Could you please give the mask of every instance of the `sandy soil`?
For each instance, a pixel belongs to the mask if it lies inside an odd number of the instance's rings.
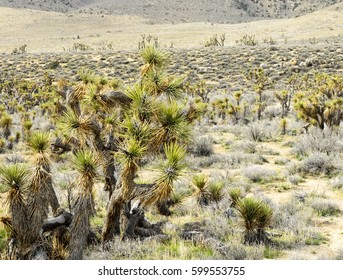
[[[15,48],[26,44],[28,52],[59,52],[72,49],[75,43],[85,44],[96,50],[102,48],[111,43],[114,50],[132,50],[137,49],[141,34],[150,34],[158,37],[163,47],[172,46],[178,48],[192,48],[204,46],[206,41],[214,34],[226,34],[226,45],[233,45],[246,34],[255,35],[260,42],[264,39],[273,38],[280,44],[285,43],[298,42],[302,43],[316,37],[316,42],[336,41],[342,43],[343,29],[343,19],[341,15],[343,10],[343,3],[335,5],[335,9],[329,9],[293,19],[267,20],[255,22],[235,24],[213,24],[204,22],[194,23],[166,24],[149,24],[145,18],[137,16],[121,15],[68,14],[29,10],[22,10],[0,7],[0,52],[10,52]]]

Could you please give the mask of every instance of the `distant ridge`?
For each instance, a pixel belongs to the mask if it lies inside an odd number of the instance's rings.
[[[68,13],[87,13],[121,15],[121,14],[136,15],[146,18],[151,24],[158,23],[202,22],[225,23],[233,23],[246,22],[265,19],[290,18],[301,16],[330,6],[342,2],[342,0],[210,0],[109,0],[0,0],[0,6],[23,9],[30,9]]]

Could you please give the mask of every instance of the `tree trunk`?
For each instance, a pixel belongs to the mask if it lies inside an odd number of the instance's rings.
[[[112,239],[117,235],[120,235],[120,220],[121,212],[124,206],[124,201],[122,197],[121,189],[117,189],[112,195],[109,202],[106,216],[102,235],[102,239],[103,243],[109,242]]]

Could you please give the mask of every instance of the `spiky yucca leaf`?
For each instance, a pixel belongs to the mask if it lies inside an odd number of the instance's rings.
[[[192,179],[193,186],[197,189],[201,190],[205,190],[206,187],[208,182],[208,176],[204,174],[197,174],[199,175],[194,175]]]
[[[164,87],[163,89],[163,93],[166,97],[169,102],[173,102],[172,101],[181,99],[183,96],[183,87],[185,78],[183,77],[175,77],[177,78],[172,78],[165,81]]]
[[[125,131],[124,136],[130,139],[134,139],[139,142],[142,143],[143,146],[148,144],[149,141],[153,132],[153,130],[150,124],[146,122],[142,122],[136,117],[127,115],[125,119],[122,124],[122,128],[123,127]]]
[[[85,94],[82,101],[83,101],[83,104],[87,106],[85,107],[90,110],[92,111],[90,112],[97,112],[100,108],[101,107],[99,101],[100,103],[100,98],[97,86],[93,84],[88,84],[90,85],[87,85]]]
[[[241,199],[243,197],[242,190],[238,187],[233,187],[235,188],[231,188],[230,187],[229,192],[228,192],[232,202],[231,203],[231,207],[235,207],[239,199]]]
[[[152,116],[153,116],[157,109],[157,107],[156,103],[152,97],[152,96],[148,94],[144,87],[143,88],[139,85],[135,83],[135,86],[126,90],[125,94],[132,100],[131,107],[130,107],[134,113],[141,121],[150,121]]]
[[[222,182],[212,181],[214,182],[210,182],[208,186],[208,190],[211,195],[211,200],[212,200],[217,203],[218,203],[223,199],[224,195],[223,191],[224,187],[224,183]]]
[[[28,139],[27,144],[34,152],[39,153],[45,153],[49,147],[50,145],[50,135],[48,132],[44,132],[38,131],[37,132],[33,132]]]
[[[95,83],[97,79],[97,78],[96,74],[92,70],[84,68],[80,68],[77,72],[78,75],[81,80],[84,84]]]
[[[88,178],[93,179],[96,177],[97,173],[98,161],[96,157],[91,150],[79,150],[75,155],[73,159],[73,163],[77,171],[82,175],[87,177]]]
[[[173,183],[182,175],[183,171],[186,167],[186,164],[184,160],[186,155],[186,150],[184,146],[181,146],[176,143],[172,143],[164,146],[165,156],[166,158],[164,162],[159,165],[158,169],[159,173],[157,178],[154,183],[154,186],[149,193],[145,199],[145,204],[149,205],[158,202],[166,201],[170,196],[173,190]]]
[[[265,203],[262,201],[252,197],[246,197],[238,200],[236,207],[241,217],[243,218],[246,232],[249,233],[254,230],[259,229],[263,229],[269,225],[271,221],[273,213],[272,209]]]
[[[70,139],[72,138],[79,139],[81,144],[86,143],[92,133],[98,130],[96,123],[95,124],[91,116],[92,115],[82,115],[82,113],[79,117],[76,113],[71,110],[68,110],[60,117],[57,124],[63,135]]]
[[[140,162],[144,155],[146,154],[147,148],[145,145],[133,138],[131,139],[127,139],[120,148],[118,153],[116,155],[118,161],[122,164],[123,168],[121,172],[121,178],[122,184],[124,191],[124,196],[129,195],[134,185],[133,181],[139,168]]]
[[[11,203],[15,202],[18,203],[24,203],[24,196],[23,192],[27,182],[28,176],[28,172],[27,168],[22,165],[16,164],[5,166],[0,166],[0,177],[4,187],[4,191],[8,191],[8,202]]]
[[[15,165],[4,166],[0,166],[0,177],[1,181],[8,190],[7,201],[8,202],[11,215],[11,225],[15,234],[18,245],[20,251],[22,246],[25,247],[28,241],[27,235],[28,227],[28,221],[26,203],[24,194],[28,177],[28,171],[26,167],[22,165],[14,164]]]
[[[152,69],[147,72],[143,81],[145,90],[152,95],[153,95],[157,96],[164,92],[165,86],[166,86],[167,76],[161,71],[156,71]]]
[[[9,114],[5,113],[7,114],[2,114],[2,117],[0,119],[0,127],[4,128],[8,128],[12,125],[13,121],[12,117]]]
[[[210,191],[209,193],[208,184],[208,176],[203,174],[198,174],[200,175],[194,175],[192,179],[192,184],[194,191],[193,195],[200,206],[207,206],[212,201],[212,197]]]
[[[140,54],[145,62],[145,65],[142,67],[141,74],[143,76],[150,70],[163,67],[167,61],[168,57],[167,53],[154,47],[150,45],[148,45],[142,50]]]
[[[162,104],[159,108],[159,110],[157,113],[157,119],[159,126],[154,137],[154,141],[156,146],[162,145],[164,143],[179,142],[184,143],[188,141],[190,136],[190,129],[185,117],[184,111],[181,109],[177,103],[171,103],[167,105]]]

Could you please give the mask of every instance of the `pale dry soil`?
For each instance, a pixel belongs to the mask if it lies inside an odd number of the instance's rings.
[[[203,22],[199,22],[172,24],[149,24],[145,18],[134,15],[102,15],[94,14],[45,12],[34,10],[24,10],[0,7],[0,52],[10,52],[14,49],[26,44],[29,52],[59,52],[72,49],[75,42],[85,44],[96,50],[110,44],[114,50],[130,50],[137,49],[141,34],[150,34],[158,37],[161,45],[165,47],[190,48],[204,46],[205,42],[214,34],[226,34],[226,45],[233,45],[246,34],[255,36],[261,43],[263,39],[274,38],[278,43],[304,42],[314,38],[318,41],[325,42],[342,42],[343,26],[343,19],[342,14],[343,2],[330,8],[292,19],[265,20],[256,22],[233,24],[222,24]]]

